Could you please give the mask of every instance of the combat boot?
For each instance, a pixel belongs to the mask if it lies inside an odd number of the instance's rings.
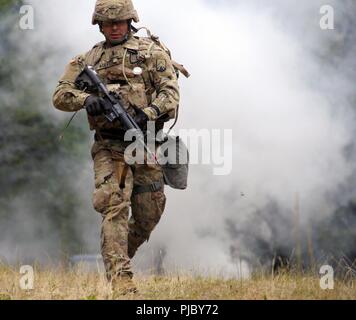
[[[112,285],[113,299],[118,299],[118,298],[132,294],[137,294],[138,292],[137,288],[134,283],[133,280],[129,277],[118,277],[112,281]]]

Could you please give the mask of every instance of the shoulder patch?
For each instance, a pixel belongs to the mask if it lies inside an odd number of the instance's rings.
[[[166,60],[162,59],[157,59],[156,64],[156,69],[158,72],[162,72],[166,71],[167,67],[166,62]]]

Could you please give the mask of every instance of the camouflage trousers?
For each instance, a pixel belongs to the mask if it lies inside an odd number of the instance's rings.
[[[144,242],[149,240],[150,235],[160,220],[165,208],[166,198],[164,194],[163,183],[161,189],[153,191],[135,192],[137,188],[150,186],[154,183],[163,182],[163,175],[161,167],[157,165],[143,164],[127,165],[124,159],[124,153],[125,147],[122,142],[105,140],[95,143],[92,149],[92,157],[94,161],[95,183],[95,190],[93,196],[93,205],[96,211],[102,215],[101,242],[101,250],[108,280],[111,281],[118,278],[132,278],[131,260],[134,256],[137,250]]]

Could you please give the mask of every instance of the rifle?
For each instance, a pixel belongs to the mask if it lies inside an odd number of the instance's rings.
[[[150,157],[157,163],[157,159],[155,153],[149,150],[148,146],[145,142],[143,133],[141,129],[137,124],[133,118],[125,109],[122,104],[119,97],[115,94],[111,93],[107,88],[93,68],[89,66],[86,66],[76,80],[75,83],[79,90],[93,92],[97,92],[101,93],[104,97],[104,99],[107,103],[108,107],[104,115],[108,121],[112,123],[118,119],[127,131],[131,130],[135,130],[135,136],[138,137],[138,141]]]

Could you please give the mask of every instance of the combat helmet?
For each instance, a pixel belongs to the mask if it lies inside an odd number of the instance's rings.
[[[139,22],[139,18],[136,10],[135,9],[131,0],[97,0],[95,7],[95,9],[92,20],[93,25],[99,24],[102,22],[115,21],[130,20],[132,19],[135,23]]]

